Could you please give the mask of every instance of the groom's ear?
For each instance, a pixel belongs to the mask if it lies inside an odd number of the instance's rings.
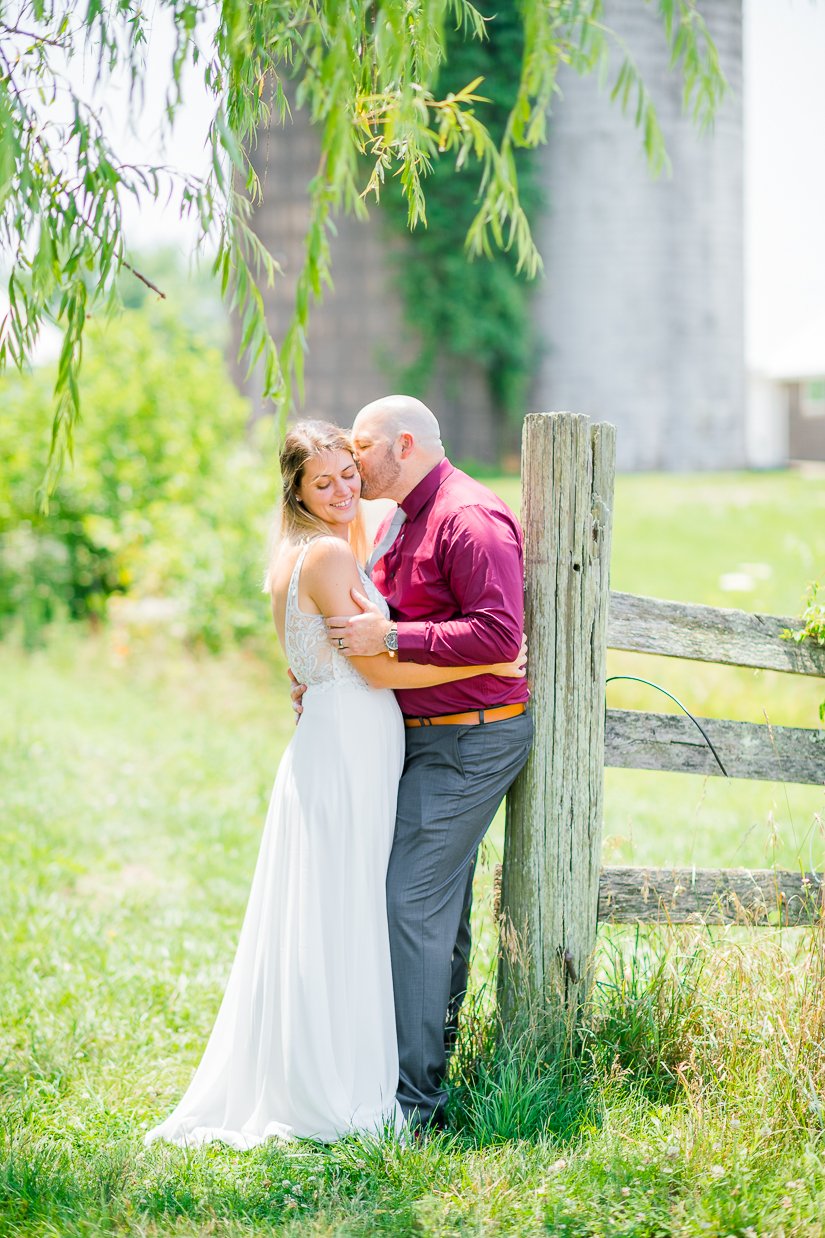
[[[400,452],[402,459],[408,458],[414,449],[415,443],[412,435],[408,433],[404,432],[399,437],[401,451]]]

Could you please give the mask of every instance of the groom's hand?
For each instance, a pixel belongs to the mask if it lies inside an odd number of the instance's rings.
[[[372,656],[386,652],[384,637],[392,625],[379,608],[367,599],[365,595],[354,588],[350,590],[352,598],[360,608],[362,613],[352,616],[333,616],[326,620],[327,632],[332,645],[347,656]]]
[[[292,703],[292,707],[296,715],[296,726],[303,711],[302,698],[307,686],[298,682],[291,669],[288,669],[288,674],[290,681],[290,694]]]

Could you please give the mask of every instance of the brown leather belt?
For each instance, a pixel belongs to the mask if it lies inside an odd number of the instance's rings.
[[[405,717],[404,722],[406,727],[411,728],[444,725],[473,725],[486,724],[518,716],[525,712],[526,706],[520,703],[454,714],[429,717]]]

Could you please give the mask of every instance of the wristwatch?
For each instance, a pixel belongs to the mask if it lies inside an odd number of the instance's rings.
[[[398,636],[397,625],[393,623],[384,636],[384,644],[390,657],[395,657],[398,650]]]

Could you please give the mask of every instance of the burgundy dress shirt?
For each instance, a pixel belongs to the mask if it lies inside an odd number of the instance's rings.
[[[445,459],[433,468],[401,503],[407,517],[397,538],[373,568],[373,580],[389,604],[392,617],[398,621],[399,660],[443,666],[481,664],[511,660],[518,655],[523,631],[523,552],[521,527],[511,510],[487,488],[454,467]],[[402,711],[407,716],[434,716],[528,701],[527,681],[484,675],[424,689],[399,690],[396,694]],[[387,526],[386,520],[377,534],[376,544]]]

